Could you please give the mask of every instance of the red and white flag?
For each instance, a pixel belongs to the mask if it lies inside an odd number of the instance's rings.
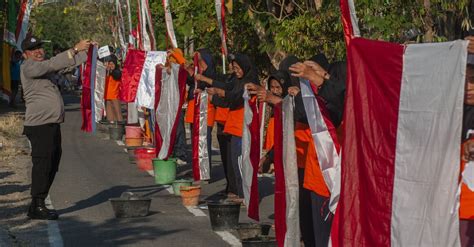
[[[166,60],[166,52],[156,51],[147,52],[134,49],[129,49],[126,57],[122,71],[122,80],[120,86],[121,87],[120,94],[120,100],[128,103],[137,102],[137,105],[146,107],[150,109],[154,109],[155,83],[156,65],[161,64],[165,64]]]
[[[242,184],[244,195],[245,205],[248,205],[247,210],[249,217],[259,222],[259,203],[258,182],[257,175],[260,158],[260,150],[261,152],[260,143],[260,120],[257,101],[255,98],[251,99],[246,89],[243,94],[244,102],[244,119],[242,137],[242,160],[240,169],[242,176]]]
[[[334,213],[336,209],[340,194],[340,146],[337,138],[336,129],[329,118],[329,115],[325,106],[321,98],[315,95],[315,88],[306,80],[300,80],[301,93],[306,114],[308,119],[308,123],[311,130],[314,146],[316,150],[319,164],[325,183],[331,195],[330,196],[329,208],[332,213]]]
[[[28,32],[28,28],[31,10],[33,6],[33,0],[21,0],[16,29],[16,46],[18,50],[22,50],[21,45],[23,41],[26,37]]]
[[[277,242],[280,247],[286,246],[290,247],[295,246],[300,246],[299,205],[299,192],[298,173],[296,161],[296,148],[294,132],[294,97],[288,96],[284,98],[283,102],[274,106],[274,119],[275,123],[274,136],[274,156],[275,178],[275,196],[274,200],[275,216],[275,233]]]
[[[186,70],[179,65],[172,63],[169,75],[166,70],[159,67],[156,70],[155,91],[156,89],[155,108],[155,116],[156,121],[155,128],[155,139],[157,158],[163,160],[168,159],[172,152],[175,143],[177,127],[179,123],[180,116],[185,94],[187,74]]]
[[[208,104],[208,93],[204,90],[199,93],[197,91],[198,81],[195,79],[194,108],[193,122],[192,141],[192,156],[193,176],[195,181],[204,180],[210,180],[210,154],[208,153],[207,136],[207,126]],[[203,73],[199,67],[199,59],[198,54],[195,54],[194,59],[194,65],[195,73]]]
[[[347,43],[348,75],[344,122],[344,138],[342,153],[341,195],[333,224],[331,239],[333,246],[459,246],[459,215],[455,209],[459,174],[459,161],[467,49],[467,41],[457,41],[444,43],[403,45],[357,38],[354,32],[357,23],[350,20],[355,14],[351,9],[352,1],[342,0],[341,4]]]

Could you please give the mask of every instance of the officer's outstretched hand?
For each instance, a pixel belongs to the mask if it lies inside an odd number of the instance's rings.
[[[90,45],[91,45],[91,41],[87,39],[83,40],[82,40],[77,43],[77,44],[73,47],[79,51],[84,51],[88,50]]]

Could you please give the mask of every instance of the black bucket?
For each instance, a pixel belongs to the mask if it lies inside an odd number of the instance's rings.
[[[277,246],[277,243],[275,239],[276,238],[264,236],[258,236],[260,237],[251,238],[242,240],[242,247],[270,247]]]
[[[124,126],[122,125],[113,125],[109,126],[109,131],[110,139],[115,140],[122,140],[122,138],[124,134]]]
[[[112,198],[110,200],[114,213],[117,218],[142,217],[149,215],[149,210],[151,202],[151,199],[147,198],[134,199],[120,198]]]
[[[271,227],[271,225],[266,224],[246,223],[239,223],[239,225],[237,229],[238,234],[240,239],[247,239],[254,238],[260,236],[267,236]]]
[[[207,205],[208,205],[209,215],[211,223],[211,226],[214,231],[219,231],[237,229],[238,225],[241,203],[217,202],[208,202]]]

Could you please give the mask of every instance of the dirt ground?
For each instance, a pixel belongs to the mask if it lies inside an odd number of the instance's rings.
[[[29,155],[30,151],[29,144],[25,136],[22,135],[23,125],[24,108],[20,106],[16,109],[8,108],[2,101],[0,104],[0,246],[30,246],[27,233],[41,223],[28,220],[26,213],[30,200],[29,190],[30,190],[31,159]]]

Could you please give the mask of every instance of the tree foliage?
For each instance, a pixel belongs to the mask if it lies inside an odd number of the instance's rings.
[[[67,1],[60,1],[57,3],[41,5],[33,9],[31,16],[31,27],[33,34],[47,40],[51,40],[52,46],[48,48],[62,50],[72,47],[78,40],[87,38],[97,41],[102,44],[115,44],[114,40],[112,36],[112,16],[114,16],[113,5],[107,2],[93,1],[75,1],[69,0]]]
[[[227,12],[226,19],[228,34],[228,46],[230,51],[247,53],[253,58],[262,70],[269,71],[287,54],[295,54],[303,60],[323,51],[332,61],[345,58],[345,48],[338,0],[226,0]],[[474,0],[355,0],[362,37],[402,43],[409,42],[424,42],[452,40],[463,37],[471,26],[470,16]],[[35,33],[52,40],[54,44],[60,47],[68,47],[79,38],[86,37],[98,40],[102,43],[115,44],[111,32],[110,18],[115,15],[113,6],[102,4],[98,5],[90,2],[68,0],[61,3],[38,8],[33,12],[34,28]],[[170,0],[171,8],[178,44],[189,55],[198,48],[207,47],[219,58],[220,48],[220,38],[213,0]],[[166,34],[162,1],[150,1],[151,12],[154,22],[155,34],[158,49],[163,50],[170,46]],[[132,11],[133,27],[137,25],[137,2],[132,0]],[[126,9],[122,8],[125,16]]]

